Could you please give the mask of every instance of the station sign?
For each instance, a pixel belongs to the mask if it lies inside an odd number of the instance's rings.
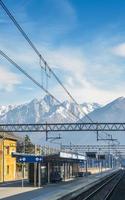
[[[102,155],[98,155],[98,160],[105,160],[106,158],[104,154],[100,154]]]
[[[67,158],[72,159],[85,160],[85,156],[73,153],[61,152],[59,153],[61,154],[59,154],[61,158],[66,158],[69,159]]]
[[[94,159],[96,159],[96,152],[86,152],[86,156],[89,158]]]
[[[16,157],[17,162],[26,163],[34,163],[43,162],[43,156],[31,154],[27,154],[15,153],[13,151],[12,156],[12,157]]]
[[[43,161],[43,157],[41,156],[32,156],[28,155],[30,156],[18,156],[17,158],[17,162],[18,162],[25,163],[23,162],[29,163],[42,162]]]
[[[78,159],[81,160],[85,160],[85,156],[79,155],[78,154]]]

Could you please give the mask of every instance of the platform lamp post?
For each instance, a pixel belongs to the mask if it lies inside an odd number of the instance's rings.
[[[99,173],[100,171],[100,163],[101,165],[100,160],[100,152],[101,148],[99,148],[98,151],[98,163]]]
[[[24,137],[24,155],[26,152],[26,139]],[[23,178],[25,178],[25,163],[24,161],[23,168]]]
[[[86,157],[85,162],[85,171],[87,175],[88,169],[88,159],[87,154],[86,152],[85,159]]]
[[[87,175],[88,169],[88,167],[87,158],[86,156],[85,165],[85,169]]]
[[[109,170],[111,166],[110,165],[110,140],[108,143],[108,162]]]
[[[22,187],[24,187],[24,163],[22,161]],[[25,136],[24,136],[23,149],[24,155],[25,153]]]

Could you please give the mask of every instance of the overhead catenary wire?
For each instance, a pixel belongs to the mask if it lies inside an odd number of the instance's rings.
[[[14,66],[21,72],[29,79],[36,85],[41,89],[47,94],[51,96],[56,102],[60,104],[66,109],[68,113],[72,115],[72,117],[78,118],[76,115],[65,107],[60,100],[59,100],[53,95],[45,88],[37,81],[31,76],[23,69],[14,61],[1,50],[0,51],[0,55],[3,57]]]
[[[0,4],[6,13],[9,17],[20,32],[32,48],[35,52],[39,58],[40,59],[40,63],[41,63],[41,60],[44,64],[45,68],[45,71],[47,67],[49,70],[49,74],[51,71],[51,73],[55,78],[57,81],[61,86],[70,98],[80,109],[83,114],[92,122],[94,121],[82,110],[84,109],[81,109],[81,107],[70,93],[64,85],[60,80],[55,73],[48,64],[46,60],[43,57],[39,51],[30,39],[23,29],[12,14],[11,13],[7,7],[5,5],[2,0],[0,0]],[[44,67],[40,64],[41,69],[42,68]]]
[[[62,104],[62,105],[72,117],[76,117],[77,119],[77,116],[66,108],[62,103],[63,102],[61,102],[53,95],[46,89],[37,81],[31,76],[23,69],[15,62],[1,50],[0,51],[0,55],[3,57],[10,63],[14,66],[21,72],[29,79],[36,85],[45,92],[53,98],[57,103]]]
[[[81,107],[77,102],[73,96],[71,94],[60,80],[55,73],[48,64],[39,51],[30,39],[23,29],[19,24],[15,18],[11,13],[4,3],[2,2],[4,1],[0,0],[0,4],[6,13],[9,17],[20,32],[32,48],[35,52],[39,58],[41,63],[41,60],[44,64],[45,68],[46,71],[46,66],[49,70],[49,72],[51,72],[53,76],[54,76],[57,81],[62,87],[67,94],[78,107],[79,107],[81,111],[88,120],[93,123],[94,121],[89,117],[87,113],[85,113]],[[44,91],[46,90],[41,84],[40,86],[45,89],[44,90]],[[110,135],[106,133],[105,133],[108,137]],[[42,68],[44,68],[41,65],[39,66]],[[77,119],[79,118],[76,115]],[[48,92],[47,92],[48,94],[50,93]],[[52,96],[54,95],[49,95]],[[74,113],[73,115],[75,115]],[[81,119],[80,120],[81,122]]]

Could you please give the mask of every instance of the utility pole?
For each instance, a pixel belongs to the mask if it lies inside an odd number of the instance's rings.
[[[23,174],[23,180],[25,177],[25,162],[21,164],[24,166],[22,166]],[[26,140],[24,136],[24,154],[26,153],[26,141],[25,140]]]
[[[39,161],[38,166],[38,187],[41,187],[41,163]]]
[[[101,167],[100,164],[100,149],[99,147],[98,154],[98,162],[99,174],[100,172]]]
[[[109,168],[111,168],[110,157],[110,140],[108,143],[108,155],[109,153],[108,158],[108,162]]]
[[[37,185],[37,163],[34,163],[34,187],[38,186]],[[36,145],[35,143],[35,147],[34,152],[36,156]]]
[[[24,187],[24,167],[25,163],[22,163],[22,187]]]
[[[87,157],[86,158],[85,165],[86,173],[87,175],[88,170],[88,166]]]

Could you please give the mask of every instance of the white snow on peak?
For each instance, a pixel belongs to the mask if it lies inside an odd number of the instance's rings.
[[[80,105],[79,106],[72,102],[66,101],[62,102],[64,103],[58,104],[51,96],[47,95],[43,97],[45,98],[36,98],[29,102],[24,104],[18,105],[12,105],[4,106],[0,106],[0,122],[3,123],[40,123],[48,121],[51,122],[61,122],[59,121],[67,122],[72,120],[71,117],[72,116],[68,113],[75,113],[73,114],[79,118],[83,118],[85,112],[87,114],[101,106],[97,105],[99,104],[93,103],[94,104],[88,103],[84,103]],[[81,111],[83,110],[84,112]]]

